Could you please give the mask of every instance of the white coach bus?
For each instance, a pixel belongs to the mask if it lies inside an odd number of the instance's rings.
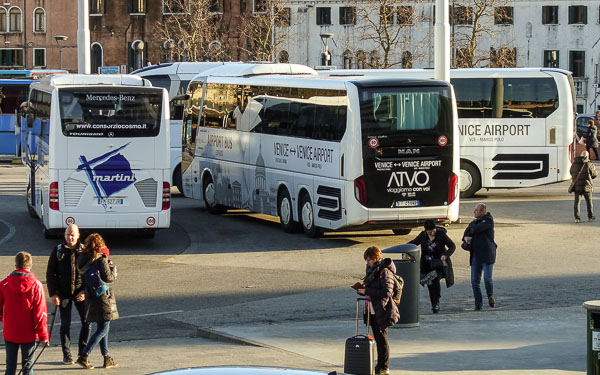
[[[325,230],[354,229],[392,229],[396,233],[406,234],[426,219],[455,221],[458,217],[458,133],[455,103],[450,85],[444,82],[418,79],[335,79],[319,77],[314,70],[303,66],[283,64],[264,65],[244,64],[211,69],[189,83],[183,126],[183,187],[185,196],[203,200],[210,213],[222,213],[228,208],[246,209],[279,217],[283,231],[291,232],[300,226],[308,236],[318,236]],[[294,75],[272,74],[281,72],[298,73]]]
[[[27,203],[30,214],[41,219],[45,236],[50,237],[73,223],[84,229],[137,229],[150,238],[156,229],[170,227],[169,118],[168,97],[165,89],[152,87],[149,81],[130,75],[55,75],[31,84],[28,102],[24,109],[26,116],[25,130],[27,143],[36,145],[34,152],[27,146],[25,158],[28,165],[29,182],[27,189]]]
[[[482,188],[513,188],[537,186],[569,180],[574,141],[574,119],[575,97],[573,81],[571,72],[552,68],[508,68],[502,69],[479,68],[475,69],[452,69],[450,73],[456,96],[460,134],[460,188],[462,197],[472,196]],[[391,69],[387,70],[349,70],[327,71],[321,74],[329,76],[411,77],[434,78],[433,70],[413,69]]]
[[[149,80],[153,86],[165,88],[169,92],[170,106],[170,148],[172,184],[177,187],[180,192],[182,192],[181,176],[181,160],[182,130],[183,109],[185,101],[185,97],[188,84],[195,76],[204,71],[225,64],[230,64],[233,62],[175,62],[150,66],[131,72],[133,74]]]

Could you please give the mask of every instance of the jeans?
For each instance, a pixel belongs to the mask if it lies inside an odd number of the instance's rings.
[[[97,322],[97,328],[90,338],[88,343],[80,355],[85,356],[89,356],[94,347],[99,344],[102,356],[105,356],[109,354],[108,349],[108,337],[110,326],[110,321]]]
[[[85,302],[78,302],[72,299],[63,299],[59,307],[61,320],[60,335],[62,351],[65,356],[70,353],[70,343],[71,345],[70,335],[71,319],[72,305],[74,305],[79,315],[82,326],[79,333],[78,346],[78,357],[82,353],[89,339],[91,328],[91,324],[85,321]]]
[[[383,369],[389,369],[389,345],[387,337],[387,329],[381,330],[376,320],[374,314],[370,320],[370,324],[373,330],[373,336],[376,344],[377,350],[377,358],[376,373]]]
[[[5,340],[6,360],[6,366],[5,375],[16,375],[18,353],[19,347],[21,348],[23,375],[33,375],[33,369],[32,369],[34,358],[34,352],[36,348],[35,342],[29,343],[21,344],[10,342]]]
[[[575,192],[574,211],[574,216],[576,219],[580,219],[580,206],[581,196],[583,195],[584,198],[586,202],[588,218],[592,218],[594,216],[593,213],[593,208],[592,193],[590,192],[585,192],[579,193]]]
[[[493,296],[493,282],[492,278],[493,270],[493,263],[480,263],[473,259],[471,267],[471,281],[475,303],[475,307],[481,308],[483,304],[482,298],[481,287],[481,277],[483,272],[484,281],[486,292],[488,297]]]

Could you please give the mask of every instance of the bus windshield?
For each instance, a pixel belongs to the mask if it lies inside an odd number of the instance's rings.
[[[366,88],[359,91],[361,119],[362,137],[364,142],[372,138],[377,138],[382,146],[392,146],[402,144],[402,139],[408,135],[423,135],[423,138],[418,138],[423,145],[436,140],[440,134],[445,135],[450,143],[453,132],[452,125],[452,104],[449,87],[401,87],[387,88]]]
[[[156,137],[160,131],[162,95],[162,91],[154,90],[133,88],[112,90],[99,88],[88,88],[63,89],[59,90],[62,128],[64,136],[87,137]]]

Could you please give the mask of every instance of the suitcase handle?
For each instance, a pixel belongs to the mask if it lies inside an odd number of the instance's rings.
[[[360,310],[359,303],[361,301],[365,301],[365,305],[364,310],[367,316],[367,318],[366,329],[367,329],[365,337],[369,337],[370,319],[370,298],[360,297],[358,297],[356,303],[356,317],[355,322],[356,324],[355,337],[359,336],[358,332],[359,310]]]

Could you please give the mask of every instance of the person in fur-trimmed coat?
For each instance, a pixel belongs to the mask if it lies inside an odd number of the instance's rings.
[[[364,288],[357,290],[359,294],[370,297],[370,302],[369,307],[374,315],[374,319],[369,320],[372,327],[377,349],[377,364],[375,368],[376,374],[381,375],[389,375],[389,345],[387,337],[387,328],[398,322],[400,316],[398,308],[396,304],[393,300],[393,295],[395,283],[394,275],[396,271],[395,265],[390,258],[383,259],[381,250],[375,246],[371,246],[364,253],[364,258],[367,264],[366,271],[366,275],[364,279]]]

